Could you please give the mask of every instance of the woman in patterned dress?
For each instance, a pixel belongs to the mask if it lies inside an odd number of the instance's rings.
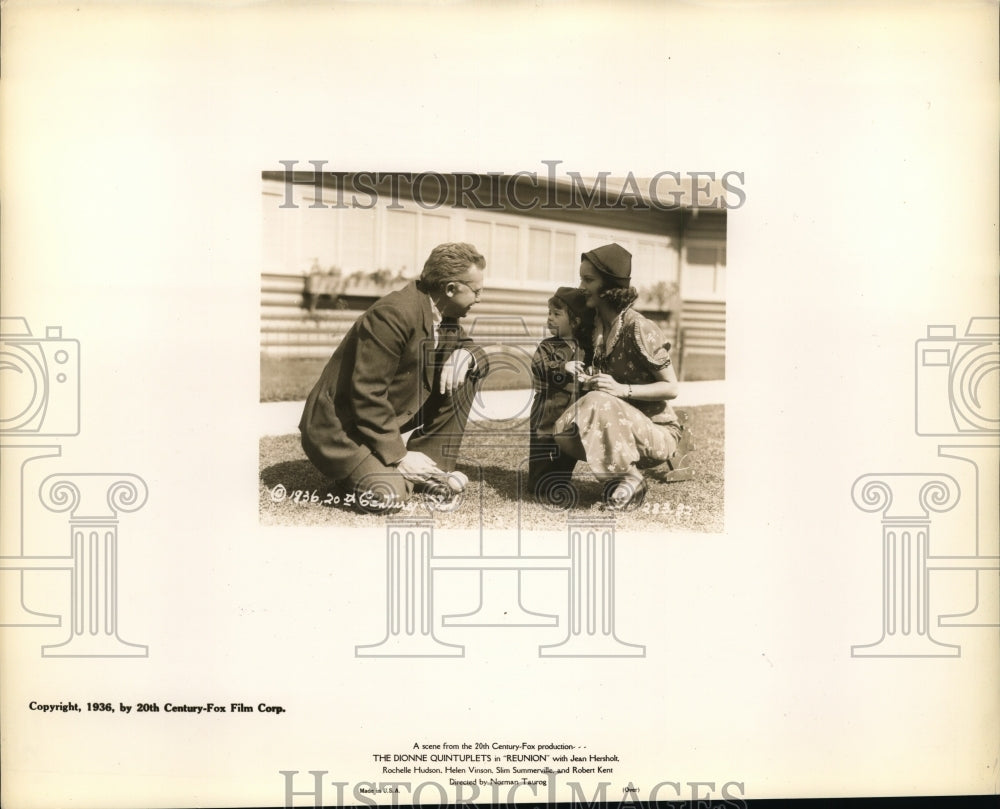
[[[680,435],[680,424],[668,401],[677,397],[679,385],[669,357],[669,345],[656,325],[632,308],[638,292],[631,285],[631,254],[615,243],[581,254],[580,284],[587,296],[587,305],[595,310],[593,375],[587,376],[579,363],[570,364],[589,390],[561,415],[554,426],[554,438],[563,451],[587,463],[598,478],[607,481],[604,497],[609,508],[620,511],[640,505],[648,488],[641,470],[664,463],[675,453]]]

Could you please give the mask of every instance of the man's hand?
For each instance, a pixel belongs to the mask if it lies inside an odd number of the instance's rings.
[[[451,395],[466,379],[474,364],[474,356],[470,351],[458,347],[448,358],[442,367],[439,392],[445,395]]]
[[[429,456],[417,451],[408,451],[396,466],[397,471],[407,480],[414,482],[422,482],[435,475],[443,475],[443,472]]]

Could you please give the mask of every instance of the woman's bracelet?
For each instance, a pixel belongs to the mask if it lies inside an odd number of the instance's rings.
[[[625,398],[627,399],[631,399],[633,394],[632,389],[632,385],[628,383],[628,390],[627,394]]]

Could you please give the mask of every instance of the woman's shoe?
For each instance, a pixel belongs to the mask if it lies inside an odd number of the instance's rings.
[[[608,510],[616,512],[625,512],[635,510],[643,504],[648,490],[648,484],[644,478],[637,481],[631,477],[612,481],[605,486],[604,495],[605,506]]]

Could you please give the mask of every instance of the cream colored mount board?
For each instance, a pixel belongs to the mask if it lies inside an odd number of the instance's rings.
[[[2,9],[0,286],[0,804],[13,807],[146,807],[588,803],[751,806],[756,798],[997,794],[1000,313],[998,309],[997,6],[988,3],[506,4],[5,2]],[[454,460],[468,482],[461,497],[415,498],[386,517],[360,514],[305,456],[297,429],[308,392],[367,304],[415,279],[435,245],[472,242],[487,260],[481,292],[462,324],[491,359]],[[630,252],[637,308],[671,347],[683,441],[672,462],[646,471],[646,500],[624,513],[602,505],[603,483],[581,462],[555,503],[525,496],[531,361],[547,330],[547,301],[558,288],[579,285],[580,254],[613,242]]]

